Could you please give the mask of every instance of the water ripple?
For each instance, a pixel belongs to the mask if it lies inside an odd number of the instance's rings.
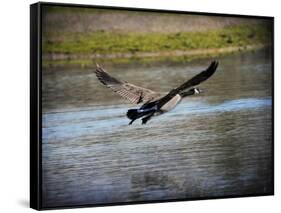
[[[104,133],[109,131],[112,132],[117,130],[121,127],[127,126],[129,120],[125,116],[127,110],[131,105],[121,105],[117,106],[108,106],[104,108],[99,107],[90,109],[83,111],[62,112],[56,113],[47,113],[43,115],[43,143],[48,141],[50,139],[59,139],[79,137],[83,135]],[[226,101],[220,104],[209,104],[203,101],[184,101],[177,106],[174,110],[170,112],[155,118],[160,122],[167,120],[172,121],[176,119],[187,119],[187,114],[189,119],[193,116],[206,116],[206,114],[210,114],[237,111],[254,109],[266,107],[270,107],[272,104],[271,98],[258,99],[254,98],[249,98],[245,99],[241,99]],[[138,128],[139,124],[135,124],[127,128]]]

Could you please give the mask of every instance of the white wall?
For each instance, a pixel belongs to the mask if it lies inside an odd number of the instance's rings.
[[[28,208],[29,190],[29,4],[36,1],[11,0],[9,1],[1,1],[0,12],[0,57],[1,64],[0,69],[1,74],[0,81],[0,95],[1,99],[0,122],[0,202],[0,212],[31,212],[32,210]],[[275,69],[275,80],[276,84],[275,97],[275,109],[280,109],[280,97],[281,85],[277,83],[281,81],[280,70],[280,38],[281,34],[280,29],[280,2],[276,0],[257,1],[259,0],[208,0],[174,0],[170,1],[158,0],[91,0],[73,1],[57,0],[60,2],[134,7],[180,10],[225,13],[257,15],[275,16],[275,52],[276,56]],[[279,142],[281,138],[279,120],[280,122],[280,110],[275,110],[275,130],[276,134],[275,141],[275,187],[276,195],[264,197],[230,199],[169,203],[106,207],[100,208],[89,208],[69,210],[64,210],[63,212],[136,212],[158,211],[165,212],[229,212],[277,212],[278,201],[280,204],[280,147]]]

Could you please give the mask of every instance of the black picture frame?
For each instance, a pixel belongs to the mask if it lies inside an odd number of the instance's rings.
[[[70,208],[103,206],[118,205],[122,205],[150,203],[172,202],[179,201],[202,200],[209,199],[232,198],[240,197],[259,196],[274,195],[274,17],[262,16],[254,16],[234,14],[226,14],[212,13],[196,12],[182,11],[164,10],[140,8],[101,6],[93,5],[71,4],[58,3],[41,2],[30,5],[30,207],[37,210],[60,209]],[[236,196],[237,195],[229,196],[207,197],[195,197],[191,199],[180,199],[162,200],[144,201],[124,202],[101,204],[92,204],[69,206],[65,206],[47,207],[42,205],[42,8],[46,6],[75,7],[83,8],[110,9],[115,9],[127,11],[127,10],[132,11],[161,12],[179,14],[188,14],[213,16],[230,17],[238,17],[262,19],[266,19],[272,22],[272,82],[272,142],[272,188],[271,193],[259,194],[247,194]]]

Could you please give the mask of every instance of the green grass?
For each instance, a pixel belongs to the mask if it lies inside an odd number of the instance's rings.
[[[126,34],[122,33],[116,33],[100,31],[88,34],[78,33],[67,33],[63,35],[57,35],[54,33],[45,34],[43,37],[43,53],[87,54],[135,53],[142,52],[155,52],[181,50],[203,49],[210,48],[220,48],[234,46],[241,46],[264,43],[270,43],[271,35],[270,36],[271,30],[265,25],[258,25],[248,26],[244,25],[210,31],[200,32],[188,32],[164,34],[164,33],[137,34],[131,33]]]

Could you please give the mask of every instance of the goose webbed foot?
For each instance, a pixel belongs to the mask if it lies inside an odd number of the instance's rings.
[[[142,118],[142,125],[146,124],[148,120],[150,120],[152,116],[151,114],[150,116],[149,116]]]
[[[136,120],[131,120],[128,125],[130,125]]]

